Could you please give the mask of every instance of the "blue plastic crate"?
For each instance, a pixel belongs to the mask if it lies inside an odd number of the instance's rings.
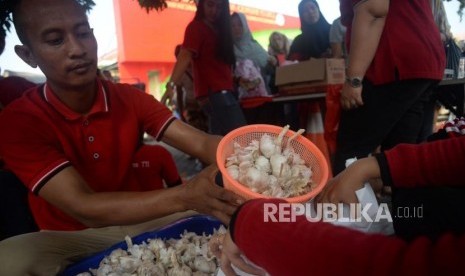
[[[132,238],[133,244],[139,244],[149,239],[153,239],[157,238],[168,239],[173,238],[178,239],[185,230],[201,235],[203,233],[207,234],[212,234],[214,229],[218,228],[223,224],[213,217],[202,215],[196,215],[179,220],[158,230],[144,233]],[[120,248],[127,251],[127,245],[125,241],[122,241],[105,250],[95,254],[67,267],[65,271],[60,275],[65,276],[74,276],[80,273],[89,271],[89,269],[94,269],[98,268],[100,263],[104,257],[110,255],[113,250]]]

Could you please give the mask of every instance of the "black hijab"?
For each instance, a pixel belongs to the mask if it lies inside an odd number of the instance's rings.
[[[298,7],[301,24],[301,29],[302,33],[296,37],[291,47],[289,56],[296,53],[301,57],[301,60],[306,60],[312,58],[319,58],[330,48],[329,35],[330,28],[331,26],[324,17],[321,11],[317,2],[313,0],[303,0],[299,3]],[[302,16],[304,7],[308,2],[313,2],[317,6],[319,13],[319,19],[315,24],[310,24],[304,21]]]

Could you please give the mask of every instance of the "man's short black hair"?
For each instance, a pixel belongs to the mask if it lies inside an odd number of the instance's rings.
[[[25,33],[24,25],[24,21],[19,10],[22,0],[0,0],[0,22],[1,26],[0,31],[0,37],[2,34],[6,37],[6,32],[10,30],[11,24],[12,23],[14,24],[18,37],[23,44],[27,45],[27,41]],[[73,0],[78,3],[88,12],[95,4],[93,0]]]

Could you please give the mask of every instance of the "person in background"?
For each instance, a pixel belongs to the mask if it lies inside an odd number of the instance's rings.
[[[271,33],[269,38],[268,53],[276,58],[277,62],[277,66],[283,65],[288,55],[290,47],[291,42],[287,36],[282,33],[276,31]],[[270,75],[271,77],[269,82],[270,84],[270,89],[272,94],[278,94],[278,88],[275,84],[276,76],[276,67],[273,67],[274,71]]]
[[[319,58],[330,57],[330,48],[329,37],[330,25],[322,14],[316,1],[312,0],[302,0],[298,6],[299,16],[301,24],[301,29],[302,33],[295,38],[291,44],[289,53],[287,59],[293,61],[303,61],[308,60],[311,58]],[[302,128],[307,129],[307,120],[310,110],[320,110],[319,103],[311,103],[305,102],[303,103],[288,103],[284,105],[284,110],[286,121],[290,125],[291,129],[296,130]]]
[[[289,53],[291,43],[289,39],[285,34],[275,31],[270,34],[269,38],[268,53],[271,55],[276,57],[278,61],[278,65],[282,65],[286,59]]]
[[[331,47],[331,57],[334,58],[345,58],[347,54],[345,46],[346,27],[341,23],[341,19],[340,17],[336,19],[335,19],[332,24],[330,29],[329,36],[330,43]]]
[[[192,66],[188,66],[181,79],[178,86],[176,87],[175,100],[176,109],[180,116],[183,121],[196,128],[205,132],[208,132],[207,117],[201,108],[199,104],[195,98],[193,78]],[[178,56],[182,46],[178,44],[175,48],[175,56]]]
[[[427,139],[434,131],[437,120],[438,114],[441,106],[438,102],[442,95],[438,94],[433,91],[429,99],[425,105],[424,114],[424,118],[421,129],[420,134],[417,140],[418,143],[426,141]],[[448,20],[444,5],[442,0],[431,0],[430,3],[434,21],[436,25],[439,30],[445,53],[446,53],[446,68],[448,68],[448,61],[447,57],[448,49],[449,48],[447,44],[453,39],[453,36],[450,29],[451,28]]]
[[[209,125],[209,132],[213,134],[224,135],[230,131],[246,124],[246,120],[238,101],[237,95],[233,90],[233,78],[232,67],[235,63],[235,59],[231,32],[229,0],[199,0],[195,17],[186,28],[183,44],[166,89],[162,102],[166,102],[173,97],[174,88],[179,85],[180,79],[190,64],[192,63],[195,94],[197,100],[208,117]]]
[[[341,0],[341,17],[343,24],[347,26],[348,63],[345,82],[341,94],[341,104],[342,110],[339,127],[333,171],[336,175],[344,169],[346,160],[354,157],[359,158],[366,157],[380,145],[382,151],[401,143],[417,143],[424,117],[424,109],[433,88],[442,78],[445,66],[445,56],[438,29],[435,25],[428,0],[414,1],[401,1],[375,0],[359,1]]]
[[[445,10],[444,5],[442,0],[430,0],[431,7],[434,20],[435,23],[439,30],[441,36],[441,40],[445,43],[446,42],[448,38],[452,38],[453,36],[451,32],[451,27],[448,20],[446,11]]]
[[[302,0],[298,7],[302,33],[295,38],[292,42],[287,60],[295,60],[300,61],[307,60],[311,58],[315,58],[330,57],[330,49],[329,34],[331,25],[327,21],[321,12],[318,3],[313,0]]]
[[[27,200],[27,190],[16,175],[3,169],[3,159],[0,153],[0,240],[20,234],[37,231],[38,229],[31,214]],[[15,76],[4,77],[0,76],[0,112],[13,101],[21,97],[27,90],[37,85],[21,77]],[[5,42],[7,30],[0,26],[0,56],[5,48]],[[9,131],[8,129],[1,129],[2,133]]]
[[[4,3],[11,12],[15,28],[22,45],[15,45],[15,52],[31,67],[40,67],[47,79],[45,84],[30,90],[22,97],[9,105],[0,113],[0,129],[8,129],[0,137],[0,153],[4,158],[6,168],[16,174],[29,190],[29,203],[36,222],[41,231],[8,238],[0,242],[0,275],[58,275],[69,264],[107,248],[127,236],[132,236],[164,226],[178,219],[198,212],[214,216],[226,223],[242,199],[233,193],[218,186],[213,182],[218,169],[212,164],[185,184],[165,189],[142,191],[147,183],[140,183],[137,176],[152,165],[157,156],[150,154],[151,146],[141,145],[141,134],[146,133],[190,155],[197,157],[210,164],[215,163],[216,149],[221,137],[206,134],[175,119],[169,109],[148,94],[140,92],[130,85],[110,82],[97,77],[97,43],[87,18],[85,8],[76,0],[23,0]],[[150,183],[150,176],[143,180]]]
[[[251,60],[256,67],[259,68],[260,72],[265,83],[265,87],[268,92],[270,91],[269,83],[270,77],[270,73],[274,70],[272,70],[277,64],[277,59],[266,51],[253,37],[248,25],[246,17],[243,13],[234,12],[231,16],[232,33],[234,44],[234,53],[237,61],[247,60],[245,59]]]
[[[0,111],[13,101],[21,97],[25,91],[31,88],[36,86],[36,84],[29,81],[21,77],[14,76],[6,77],[0,76]],[[6,31],[2,27],[0,30],[0,55],[2,54],[5,48]]]

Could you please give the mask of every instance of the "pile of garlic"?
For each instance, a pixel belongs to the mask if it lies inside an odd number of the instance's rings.
[[[219,269],[219,264],[214,254],[210,251],[209,242],[213,236],[227,233],[223,225],[219,228],[214,230],[214,235],[198,235],[195,233],[186,231],[182,234],[180,239],[150,239],[140,244],[133,244],[131,238],[127,236],[126,241],[128,248],[127,250],[119,249],[113,250],[111,254],[103,259],[97,269],[90,269],[90,272],[79,273],[77,276],[134,276],[167,275],[186,276],[190,275],[199,276],[216,275]]]
[[[252,140],[249,145],[243,147],[235,141],[233,148],[233,154],[226,158],[225,166],[227,171],[232,178],[242,184],[248,187],[253,191],[271,197],[285,198],[298,196],[307,193],[314,188],[314,184],[311,179],[312,175],[312,169],[306,165],[304,160],[294,150],[291,145],[292,140],[305,131],[301,129],[288,139],[283,148],[283,141],[285,134],[290,130],[287,124],[278,136],[274,140],[269,134],[263,134],[259,140]]]

